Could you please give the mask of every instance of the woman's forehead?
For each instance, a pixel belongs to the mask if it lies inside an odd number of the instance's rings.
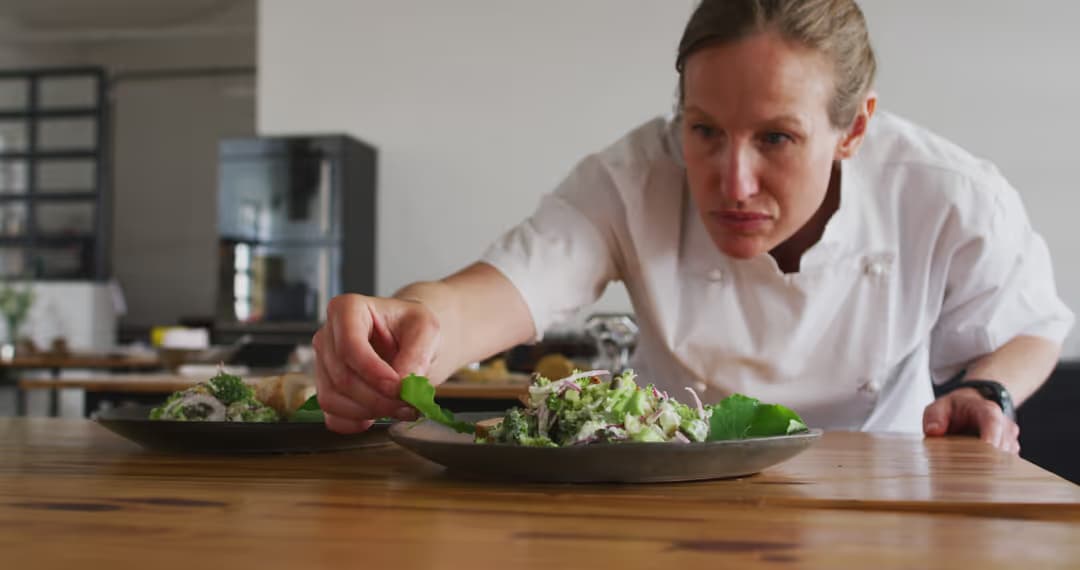
[[[759,33],[739,41],[706,47],[688,57],[683,79],[684,107],[711,115],[795,115],[810,119],[809,115],[827,115],[828,103],[833,92],[834,76],[828,60],[820,53],[784,40],[772,33]]]

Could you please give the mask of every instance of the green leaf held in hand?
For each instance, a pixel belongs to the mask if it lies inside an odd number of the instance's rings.
[[[288,419],[292,422],[314,422],[321,423],[325,421],[325,417],[319,405],[316,395],[312,395],[309,399],[304,402]]]
[[[707,440],[712,441],[786,435],[807,431],[807,426],[795,412],[783,406],[774,404],[762,404],[759,400],[738,394],[734,394],[711,407],[710,430]]]
[[[400,395],[401,399],[415,408],[426,418],[449,427],[458,432],[471,434],[475,433],[475,424],[456,420],[451,412],[439,406],[434,400],[435,390],[426,377],[411,374],[402,380]]]

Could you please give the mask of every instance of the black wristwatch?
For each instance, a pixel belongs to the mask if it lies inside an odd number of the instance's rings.
[[[995,403],[1000,407],[1004,415],[1010,420],[1015,421],[1016,417],[1015,408],[1011,396],[1005,386],[998,382],[992,380],[974,379],[964,380],[948,386],[947,390],[937,395],[940,396],[958,389],[967,387],[975,389],[982,397]]]

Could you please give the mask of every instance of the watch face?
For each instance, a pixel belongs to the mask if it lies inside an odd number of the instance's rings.
[[[960,383],[959,387],[973,387],[986,399],[994,402],[999,405],[1005,415],[1011,420],[1015,420],[1015,409],[1010,395],[1007,389],[999,382],[988,380],[968,380]]]

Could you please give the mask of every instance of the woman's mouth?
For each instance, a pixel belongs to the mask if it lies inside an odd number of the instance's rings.
[[[738,233],[753,233],[761,230],[772,220],[772,216],[764,213],[739,210],[724,210],[720,211],[715,211],[710,214],[713,220],[717,222],[723,227],[731,231]]]

